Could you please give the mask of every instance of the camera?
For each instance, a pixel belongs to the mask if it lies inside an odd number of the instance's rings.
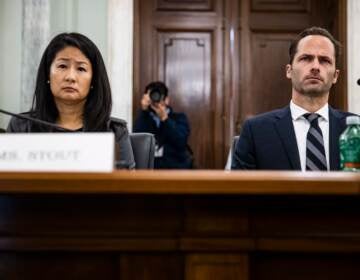
[[[150,90],[149,96],[150,98],[152,103],[158,103],[163,100],[165,99],[165,95],[162,91],[161,88],[159,88],[155,87]]]
[[[152,104],[155,104],[165,100],[167,97],[168,93],[168,89],[166,85],[163,82],[159,81],[149,83],[145,88],[145,90],[144,92],[149,94],[149,97]]]

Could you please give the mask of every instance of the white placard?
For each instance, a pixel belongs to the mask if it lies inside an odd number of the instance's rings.
[[[114,167],[114,149],[115,138],[113,133],[105,133],[26,133],[0,134],[0,171],[46,172],[111,172]]]

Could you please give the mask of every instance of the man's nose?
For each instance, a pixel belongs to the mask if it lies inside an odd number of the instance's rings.
[[[318,59],[316,57],[312,62],[312,69],[310,70],[315,71],[319,71],[320,67],[320,64]]]

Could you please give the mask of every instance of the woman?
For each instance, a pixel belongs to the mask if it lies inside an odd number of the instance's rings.
[[[58,125],[59,129],[18,118],[12,118],[7,129],[8,132],[47,132],[68,130],[89,132],[102,131],[113,131],[118,149],[117,159],[123,167],[134,168],[135,163],[125,121],[110,118],[112,103],[110,84],[107,75],[105,65],[99,50],[93,42],[85,36],[77,33],[62,33],[53,38],[47,47],[42,57],[37,74],[36,86],[31,110],[25,115]]]

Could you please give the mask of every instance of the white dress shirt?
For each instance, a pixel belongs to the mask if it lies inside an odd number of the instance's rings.
[[[291,100],[290,103],[290,108],[294,129],[298,148],[301,166],[301,170],[304,171],[306,170],[306,146],[307,134],[310,127],[310,123],[305,118],[303,115],[306,113],[310,113],[301,107],[297,105]],[[324,142],[324,146],[327,164],[327,168],[329,171],[329,111],[328,104],[325,105],[315,113],[320,115],[318,120],[320,128],[322,132]]]

